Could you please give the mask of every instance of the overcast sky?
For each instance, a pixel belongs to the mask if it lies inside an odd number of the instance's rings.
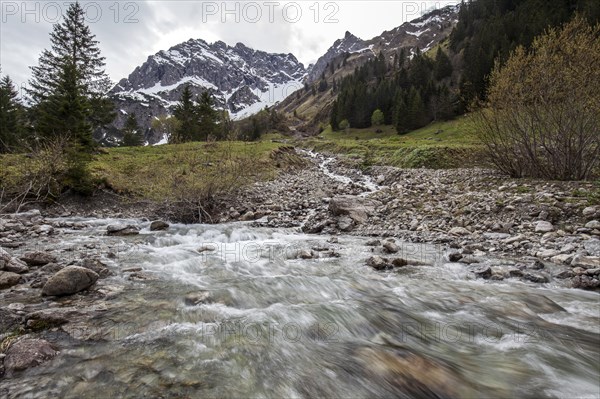
[[[349,31],[365,40],[418,17],[427,10],[458,3],[458,0],[434,1],[311,1],[215,1],[104,1],[82,1],[88,24],[99,41],[103,56],[106,57],[106,71],[115,83],[127,76],[150,55],[192,38],[201,38],[211,43],[220,39],[231,46],[240,41],[250,47],[270,52],[292,53],[306,66],[313,62],[329,48],[334,41]],[[9,74],[19,87],[29,79],[29,66],[36,64],[41,51],[50,46],[49,37],[53,24],[61,20],[60,14],[68,8],[68,1],[47,1],[29,2],[0,0],[1,11],[0,44],[0,63],[3,75]]]

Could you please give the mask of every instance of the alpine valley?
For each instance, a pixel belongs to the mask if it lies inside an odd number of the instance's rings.
[[[329,65],[349,56],[349,61],[335,73],[341,76],[349,74],[357,67],[381,53],[392,58],[403,48],[412,53],[418,48],[424,53],[448,37],[457,21],[458,6],[449,6],[428,13],[417,19],[368,40],[363,40],[346,31],[344,38],[339,39],[313,64],[306,67],[292,54],[275,54],[253,49],[241,43],[231,46],[221,41],[210,44],[201,39],[191,39],[150,56],[127,77],[118,82],[109,94],[116,104],[117,115],[112,125],[95,132],[95,139],[104,145],[113,146],[120,142],[122,129],[129,114],[134,113],[140,126],[144,130],[147,143],[152,144],[165,143],[167,138],[152,129],[151,124],[153,118],[172,113],[185,87],[189,86],[195,97],[207,90],[211,92],[218,107],[229,112],[230,117],[235,120],[250,116],[265,108],[280,103],[284,112],[291,113],[291,109],[298,106],[297,96],[289,96],[303,87],[320,79]],[[320,99],[318,107],[325,113],[334,96],[331,92],[328,99]],[[319,108],[313,113],[319,115]]]

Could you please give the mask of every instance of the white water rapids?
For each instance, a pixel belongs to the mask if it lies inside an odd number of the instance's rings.
[[[102,237],[107,225],[116,220],[84,220],[90,227],[66,237],[64,245],[117,244],[123,249],[109,264],[118,274],[103,281],[104,285],[124,286],[122,291],[107,301],[108,310],[93,320],[74,338],[58,331],[55,337],[63,346],[58,357],[14,378],[0,381],[0,391],[10,398],[165,397],[255,397],[259,398],[316,397],[362,398],[377,397],[595,398],[600,395],[598,380],[600,365],[599,294],[562,288],[551,283],[543,286],[516,281],[492,282],[475,279],[466,265],[445,262],[440,247],[404,243],[400,255],[431,262],[433,266],[410,266],[380,273],[365,265],[365,260],[373,254],[362,237],[339,236],[337,244],[325,236],[307,236],[295,230],[254,228],[244,223],[217,225],[175,225],[165,232],[150,232],[146,227],[137,238]],[[119,270],[140,266],[148,280],[130,283]],[[300,259],[295,256],[303,248],[323,254],[317,259]],[[88,340],[75,339],[85,334]]]

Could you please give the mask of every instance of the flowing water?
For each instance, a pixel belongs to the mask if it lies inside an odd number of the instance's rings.
[[[491,282],[474,279],[465,265],[444,262],[440,249],[434,246],[402,245],[402,256],[433,262],[433,266],[412,266],[380,273],[364,265],[371,252],[366,238],[341,236],[333,244],[325,236],[306,236],[296,230],[253,228],[243,223],[219,225],[175,225],[165,232],[143,231],[139,237],[124,239],[100,236],[112,220],[86,220],[90,228],[72,234],[73,243],[81,245],[88,240],[113,240],[126,248],[110,266],[121,269],[139,265],[150,280],[126,284],[122,272],[102,282],[126,287],[109,301],[108,311],[89,322],[82,334],[93,340],[81,341],[56,333],[62,353],[51,361],[0,383],[8,397],[63,398],[108,397],[257,397],[261,398],[314,397],[365,398],[370,397],[447,397],[594,398],[599,396],[600,353],[599,294],[562,288],[552,283],[542,286],[515,281]],[[318,259],[296,259],[298,249],[314,249],[323,256]]]

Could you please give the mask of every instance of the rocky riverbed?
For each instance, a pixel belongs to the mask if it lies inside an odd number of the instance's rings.
[[[435,278],[440,266],[460,271],[460,277],[495,284],[524,284],[531,289],[552,290],[577,288],[594,291],[600,290],[600,207],[590,202],[595,187],[589,183],[553,182],[511,179],[489,170],[403,170],[386,167],[373,167],[364,171],[332,157],[303,151],[309,166],[300,172],[281,175],[275,180],[256,184],[227,200],[216,220],[224,224],[241,221],[251,229],[281,229],[303,235],[282,263],[281,268],[297,261],[352,265],[352,269],[403,275],[417,269],[420,282]],[[106,328],[122,310],[125,298],[143,298],[159,277],[142,258],[129,256],[136,247],[180,245],[178,240],[193,234],[180,224],[174,232],[167,222],[155,219],[160,215],[160,207],[149,208],[142,204],[121,208],[117,201],[99,208],[92,203],[84,207],[78,206],[38,210],[3,216],[0,223],[0,374],[10,379],[53,359],[82,345],[116,339],[114,329]],[[209,292],[192,290],[184,302],[188,307],[216,301]],[[222,242],[222,235],[203,226],[205,242]],[[250,230],[242,233],[228,232],[228,244],[254,233]],[[214,247],[193,245],[194,256],[213,251]],[[354,236],[361,241],[348,241]],[[378,352],[377,357],[388,356]]]
[[[365,173],[332,157],[305,153],[313,165],[299,174],[285,175],[274,181],[259,184],[238,197],[234,205],[221,217],[221,221],[258,219],[254,225],[274,227],[301,227],[304,232],[318,234],[347,234],[397,239],[402,242],[439,244],[441,251],[453,249],[452,258],[457,261],[472,264],[480,263],[482,257],[504,257],[516,270],[492,270],[495,279],[522,277],[524,270],[543,270],[547,265],[557,279],[569,279],[575,288],[600,289],[600,206],[593,204],[590,198],[598,187],[591,183],[573,182],[552,182],[524,179],[511,179],[491,170],[475,169],[432,170],[419,169],[405,170],[388,167],[372,167]],[[546,282],[550,276],[525,274],[530,281]]]

